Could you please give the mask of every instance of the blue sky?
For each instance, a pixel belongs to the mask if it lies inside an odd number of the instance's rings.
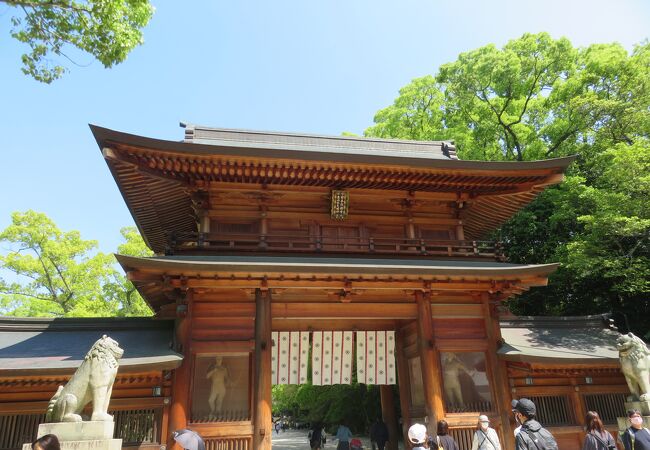
[[[84,54],[76,61],[86,67],[71,67],[70,74],[48,86],[34,81],[20,73],[20,56],[24,47],[9,37],[11,8],[0,2],[0,229],[9,224],[11,211],[31,209],[47,213],[63,230],[80,229],[84,238],[99,240],[102,251],[114,251],[120,241],[119,228],[133,223],[86,124],[92,123],[115,129],[164,139],[179,140],[184,136],[179,121],[224,127],[317,133],[337,135],[344,131],[360,133],[371,124],[374,113],[392,102],[398,90],[413,78],[435,73],[439,65],[456,59],[459,53],[490,43],[501,44],[526,32],[548,31],[555,37],[566,36],[577,46],[616,41],[629,48],[650,36],[650,3],[646,1],[558,0],[426,1],[415,0],[279,1],[154,1],[157,12],[145,30],[145,44],[132,52],[125,63],[108,70]]]

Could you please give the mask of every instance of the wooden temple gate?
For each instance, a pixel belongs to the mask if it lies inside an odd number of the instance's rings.
[[[184,292],[173,306],[180,314],[177,327],[179,348],[186,356],[182,366],[175,370],[169,430],[190,426],[211,440],[252,439],[253,448],[264,448],[271,434],[271,331],[329,331],[394,330],[397,334],[396,353],[403,424],[406,428],[412,420],[431,423],[445,417],[453,428],[472,426],[479,411],[490,413],[498,426],[508,427],[510,393],[507,388],[505,366],[497,361],[496,355],[500,334],[494,318],[495,302],[492,295],[481,290],[507,281],[455,282],[451,273],[444,276],[450,281],[419,280],[424,274],[404,276],[398,274],[403,268],[381,267],[382,275],[377,275],[376,267],[337,267],[328,262],[299,268],[275,261],[270,271],[267,260],[262,270],[257,261],[247,264],[234,274],[229,263],[200,265],[194,264],[176,275],[166,260],[142,260],[121,256],[119,260],[135,284],[150,283],[165,274],[169,286]],[[217,357],[229,359],[232,368],[251,375],[246,387],[240,392],[247,407],[227,412],[224,417],[213,417],[205,410],[207,394],[204,384],[209,367],[206,361]],[[481,394],[471,402],[445,406],[442,380],[446,374],[441,365],[441,355],[451,359],[452,371],[471,365],[483,381]],[[389,389],[381,388],[383,411],[387,423],[396,423]],[[549,269],[543,266],[538,274],[529,274],[526,283],[537,284]],[[409,273],[431,271],[428,267],[410,266]],[[457,293],[475,289],[463,301]],[[228,394],[228,401],[233,402],[232,394]]]
[[[513,448],[510,400],[521,395],[546,394],[547,387],[518,383],[531,377],[550,380],[546,368],[558,375],[545,385],[562,385],[562,393],[572,389],[571,404],[582,412],[585,402],[578,394],[579,376],[606,374],[605,388],[593,387],[593,393],[610,395],[622,390],[622,379],[611,361],[573,365],[565,360],[535,366],[525,359],[515,363],[500,355],[504,347],[500,303],[532,287],[545,285],[556,265],[522,265],[505,263],[499,245],[481,239],[528,203],[548,185],[560,182],[570,159],[518,163],[459,161],[449,142],[419,142],[234,131],[187,126],[185,142],[162,141],[92,127],[101,151],[147,244],[157,255],[150,258],[116,256],[130,279],[155,312],[155,321],[174,321],[174,351],[183,356],[181,366],[165,373],[165,407],[158,444],[175,448],[170,432],[187,426],[205,437],[208,450],[259,450],[271,448],[271,373],[272,333],[290,331],[394,331],[402,433],[415,421],[425,422],[432,433],[437,420],[446,419],[462,450],[468,450],[478,413],[489,414],[507,450]],[[391,386],[380,386],[383,417],[389,425],[397,423]],[[578,448],[580,436],[576,414],[565,426],[567,448]],[[559,409],[541,399],[540,404],[551,412]]]

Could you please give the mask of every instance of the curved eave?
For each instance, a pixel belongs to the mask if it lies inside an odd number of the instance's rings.
[[[286,273],[290,274],[313,273],[347,276],[379,275],[386,276],[458,276],[496,279],[517,276],[533,276],[546,277],[558,268],[559,264],[520,265],[516,264],[450,261],[384,260],[358,259],[353,262],[348,258],[340,260],[330,258],[278,257],[207,257],[185,258],[181,257],[143,258],[116,254],[116,258],[126,272],[137,270],[151,271],[168,275],[195,276],[217,273],[247,273],[257,276],[264,276],[270,273]]]
[[[437,168],[463,170],[476,170],[490,172],[555,169],[562,173],[575,158],[575,156],[536,161],[468,161],[428,157],[424,154],[405,156],[404,153],[383,151],[379,154],[361,150],[319,151],[299,149],[289,149],[280,144],[260,143],[253,146],[205,144],[163,140],[120,132],[90,124],[90,128],[101,150],[112,144],[119,144],[173,154],[188,156],[223,156],[264,158],[282,160],[299,160],[332,163],[338,162],[345,163],[395,166],[409,168]],[[393,139],[386,142],[398,142]]]

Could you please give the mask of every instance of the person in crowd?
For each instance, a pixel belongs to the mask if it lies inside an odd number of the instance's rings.
[[[353,435],[348,427],[342,424],[338,428],[335,436],[338,441],[337,450],[350,450],[350,442],[349,442]]]
[[[386,425],[381,418],[378,418],[372,426],[370,432],[370,437],[372,449],[384,450],[386,443],[389,439],[389,435],[388,430]]]
[[[620,439],[626,450],[650,450],[650,431],[643,426],[643,418],[639,410],[634,409],[627,412],[628,419],[631,425],[630,427],[620,434]]]
[[[320,450],[326,442],[326,438],[321,424],[317,422],[313,426],[308,435],[310,446],[312,450]]]
[[[515,440],[516,450],[557,450],[558,448],[556,440],[551,433],[547,430],[535,419],[536,411],[536,405],[530,400],[522,397],[521,399],[512,401],[512,411],[514,414],[516,422],[521,425],[521,429],[517,434]]]
[[[615,450],[616,446],[615,441],[611,434],[606,430],[597,412],[593,411],[588,411],[586,418],[586,432],[587,432],[582,449],[585,450]]]
[[[473,438],[471,450],[501,450],[500,442],[496,430],[490,426],[490,422],[488,416],[484,415],[479,415],[477,426]]]
[[[439,450],[459,450],[458,445],[454,439],[449,433],[449,429],[448,424],[445,420],[441,420],[437,422],[437,434],[435,438],[429,436],[429,448],[436,448]]]
[[[32,443],[32,450],[60,450],[60,444],[58,438],[53,434],[48,434],[41,437]]]
[[[408,439],[412,449],[415,450],[423,450],[429,448],[429,437],[427,431],[426,426],[416,423],[409,428],[408,433]]]

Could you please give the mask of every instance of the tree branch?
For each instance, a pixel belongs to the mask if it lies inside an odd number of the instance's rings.
[[[0,289],[0,293],[4,294],[13,295],[17,295],[24,296],[32,298],[39,300],[57,303],[56,301],[51,298],[39,296],[40,295],[31,294],[24,292],[15,291],[11,290]]]

